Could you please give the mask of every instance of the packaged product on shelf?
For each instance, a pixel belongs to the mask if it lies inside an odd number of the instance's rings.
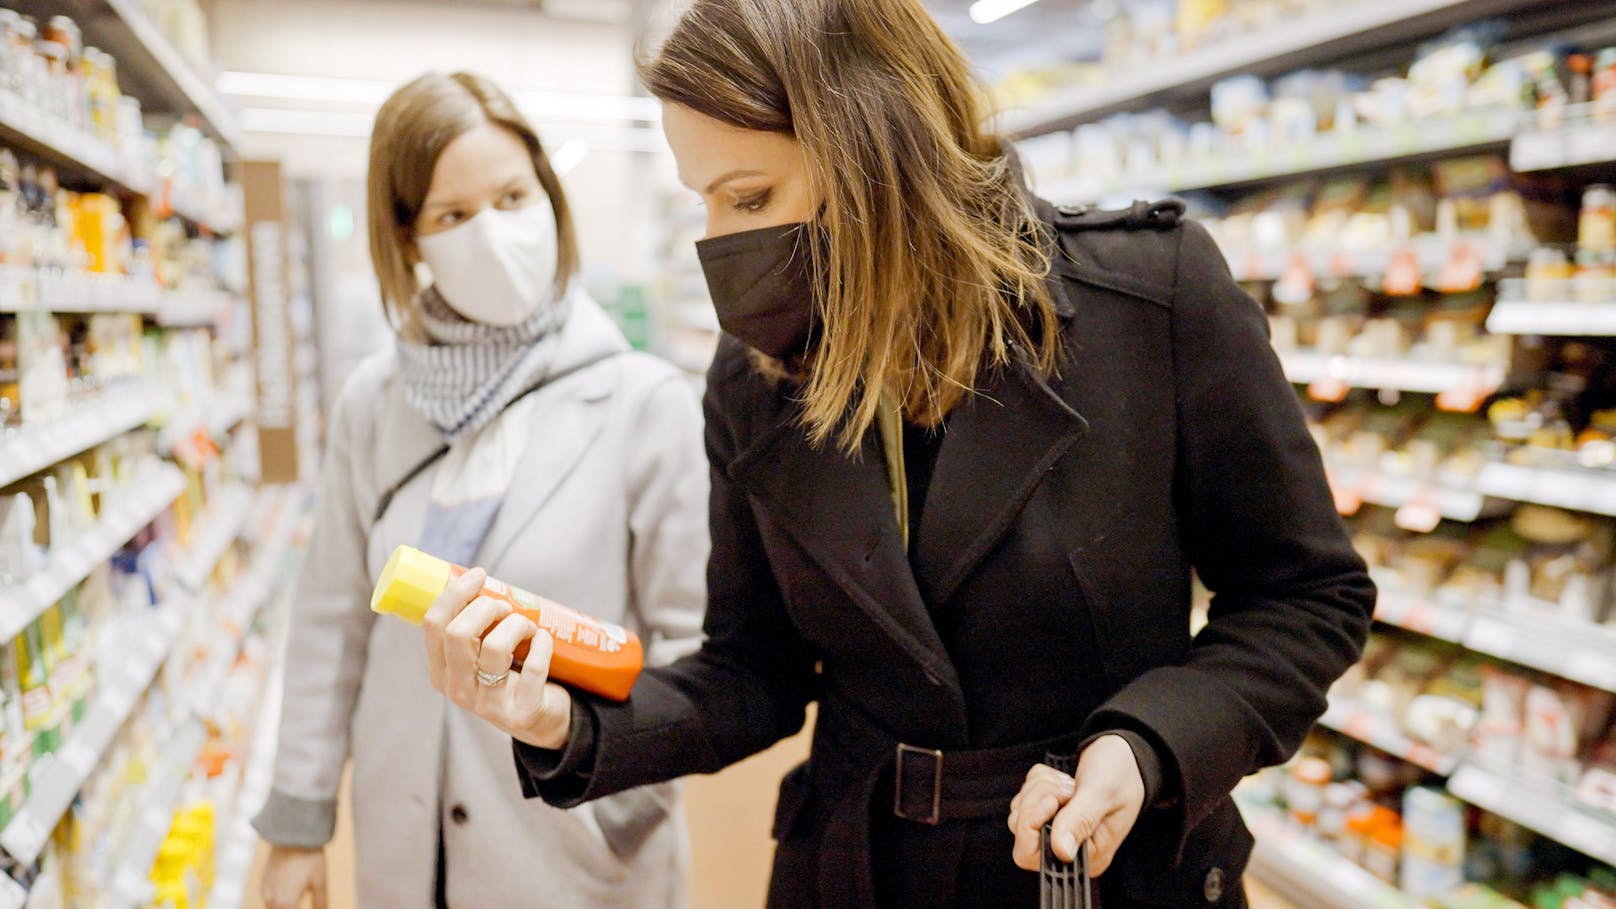
[[[1291,820],[1301,827],[1308,828],[1316,824],[1324,804],[1324,793],[1333,776],[1329,762],[1317,757],[1305,757],[1292,764],[1285,794]]]
[[[1616,46],[1600,49],[1594,59],[1593,69],[1590,81],[1590,92],[1592,101],[1591,114],[1596,121],[1607,122],[1616,121]]]
[[[1577,799],[1585,804],[1612,815],[1616,815],[1616,717],[1613,717],[1601,734],[1596,736],[1593,746],[1589,750],[1575,790]]]
[[[67,341],[56,318],[51,313],[28,311],[13,315],[17,334],[20,412],[25,421],[50,420],[62,414],[67,407],[69,396],[69,372],[67,360]]]
[[[1540,683],[1529,688],[1525,701],[1522,747],[1518,756],[1521,769],[1532,776],[1549,779],[1561,784],[1569,784],[1575,781],[1577,753],[1577,731],[1570,707],[1560,691]]]
[[[1413,898],[1424,899],[1453,890],[1464,882],[1464,843],[1466,839],[1467,813],[1463,803],[1439,789],[1416,786],[1403,795],[1403,866],[1399,886]]]

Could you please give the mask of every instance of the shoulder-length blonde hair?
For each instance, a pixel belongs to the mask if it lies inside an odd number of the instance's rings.
[[[550,200],[556,222],[558,249],[555,289],[558,297],[565,293],[579,266],[576,236],[566,196],[535,131],[504,92],[483,76],[458,71],[451,74],[427,73],[402,86],[385,101],[378,113],[370,144],[367,195],[369,246],[387,317],[397,331],[414,331],[416,299],[421,289],[414,270],[415,224],[431,184],[434,168],[444,149],[456,138],[479,123],[490,122],[511,132],[528,148],[538,180]]]
[[[816,445],[835,435],[843,450],[854,450],[873,421],[881,392],[895,394],[909,420],[932,427],[975,389],[980,372],[1007,364],[1019,347],[1044,374],[1054,372],[1061,342],[1058,320],[1045,281],[1050,266],[1043,228],[1002,140],[986,128],[987,105],[962,53],[917,0],[694,0],[657,51],[639,64],[641,77],[653,95],[736,127],[792,134],[803,146],[812,191],[822,200],[821,231],[808,231],[822,328],[818,347],[803,367],[803,421]]]

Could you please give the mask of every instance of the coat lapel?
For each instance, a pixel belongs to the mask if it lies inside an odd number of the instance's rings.
[[[503,559],[604,429],[605,408],[599,404],[612,394],[611,370],[589,369],[554,387],[537,393],[530,424],[533,436],[520,458],[508,492],[479,551],[478,564],[495,564]]]
[[[1054,386],[1037,374],[1033,367],[1018,359],[993,377],[950,416],[922,512],[920,526],[913,537],[917,581],[926,601],[936,609],[947,603],[1007,532],[1046,472],[1089,430],[1087,421]],[[1057,253],[1054,271],[1047,284],[1064,323],[1076,312],[1066,283],[1072,263]],[[1068,382],[1073,364],[1066,364]]]
[[[831,443],[816,449],[786,412],[775,425],[735,460],[730,469],[733,478],[759,500],[768,515],[851,600],[873,623],[915,659],[923,669],[951,689],[958,690],[959,681],[917,587],[892,506],[885,463],[875,430],[866,433],[858,458],[848,458]]]

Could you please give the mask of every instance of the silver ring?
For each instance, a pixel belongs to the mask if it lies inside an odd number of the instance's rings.
[[[478,668],[476,675],[478,682],[482,685],[490,687],[494,687],[504,683],[510,674],[510,670],[506,670],[497,674],[490,674]]]

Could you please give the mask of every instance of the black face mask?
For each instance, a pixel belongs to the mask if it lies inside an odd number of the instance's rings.
[[[696,247],[721,328],[765,355],[782,358],[805,351],[817,324],[808,248],[803,240],[804,222],[747,231],[698,241]]]

